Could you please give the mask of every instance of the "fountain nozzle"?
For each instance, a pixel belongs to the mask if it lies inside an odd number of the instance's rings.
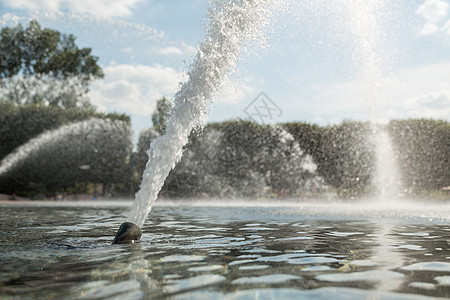
[[[120,226],[112,243],[113,244],[129,243],[133,243],[138,240],[139,240],[142,234],[142,231],[140,227],[133,223],[129,222],[125,222],[120,225]]]

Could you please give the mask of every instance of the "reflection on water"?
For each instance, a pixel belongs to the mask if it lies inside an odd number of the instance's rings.
[[[59,205],[41,206],[1,204],[0,259],[2,263],[0,274],[0,297],[19,299],[39,298],[54,299],[64,298],[68,295],[80,299],[140,299],[164,297],[213,299],[230,297],[241,299],[253,298],[338,299],[421,299],[429,296],[450,297],[450,260],[449,241],[450,226],[445,215],[449,211],[434,212],[434,221],[424,216],[389,214],[374,218],[364,213],[351,214],[328,209],[292,207],[155,207],[144,227],[144,234],[141,243],[130,245],[110,245],[116,229],[126,216],[129,206],[103,205],[80,207]]]

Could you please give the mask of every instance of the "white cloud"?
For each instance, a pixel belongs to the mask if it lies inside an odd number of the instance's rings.
[[[1,1],[4,5],[15,9],[38,10],[58,11],[60,6],[61,0],[3,0]]]
[[[131,10],[136,4],[143,0],[94,0],[96,1],[88,0],[2,0],[4,5],[15,9],[23,9],[32,11],[35,10],[53,12],[58,12],[62,10],[67,10],[73,13],[89,14],[101,17],[119,17],[128,16],[132,14]]]
[[[196,51],[194,47],[183,42],[182,42],[178,44],[180,45],[175,46],[173,45],[164,47],[156,48],[155,47],[153,51],[158,54],[166,56],[181,56],[188,57],[193,55]]]
[[[427,35],[434,34],[441,30],[441,29],[445,31],[445,26],[441,28],[440,22],[448,15],[448,11],[450,7],[449,3],[445,1],[441,0],[425,0],[423,4],[416,10],[416,14],[420,15],[425,21],[425,23],[420,33],[422,35]]]
[[[416,12],[416,14],[418,14],[422,16],[426,21],[433,22],[437,22],[447,15],[448,7],[449,9],[449,4],[446,2],[442,0],[425,0],[425,1],[419,8]]]
[[[415,118],[430,118],[450,120],[450,62],[403,69],[393,74],[388,78],[383,78],[378,82],[372,83],[377,86],[376,95],[372,94],[373,90],[369,89],[369,97],[376,97],[371,99],[365,95],[365,84],[361,79],[328,85],[320,85],[313,87],[312,95],[305,95],[300,98],[308,100],[298,101],[298,95],[294,97],[292,101],[283,104],[285,113],[295,112],[310,116],[316,120],[326,120],[333,123],[339,122],[344,119],[353,119],[366,120],[374,118],[381,122],[386,122],[392,119]],[[371,115],[369,110],[376,106],[375,114]],[[368,100],[376,100],[371,105]]]
[[[419,95],[413,98],[407,99],[406,103],[409,103],[404,109],[403,113],[411,117],[422,118],[449,119],[450,113],[450,90],[445,90],[443,91],[431,92]],[[398,108],[397,111],[398,114]]]
[[[418,99],[419,97],[418,103],[422,104],[423,107],[431,108],[432,109],[437,109],[450,108],[450,91],[440,91],[442,92],[435,93],[431,93],[424,95],[419,96]]]
[[[137,115],[142,116],[150,116],[154,109],[156,100],[164,96],[171,96],[177,89],[182,79],[182,74],[169,67],[159,66],[129,65],[122,64],[120,65],[112,65],[104,68],[105,76],[104,80],[96,82],[92,85],[90,96],[92,103],[97,106],[99,110],[104,111],[117,112]]]
[[[167,46],[169,47],[156,48],[155,50],[158,54],[170,56],[171,55],[183,56],[183,51],[179,47],[171,46]]]
[[[131,10],[135,5],[142,0],[94,0],[96,1],[88,0],[66,0],[66,4],[69,9],[77,13],[86,13],[93,14],[106,17],[109,16],[127,16],[132,14]]]
[[[427,22],[423,27],[419,33],[421,35],[431,35],[437,33],[439,31],[439,27],[435,24],[430,22]]]
[[[131,47],[126,47],[121,50],[125,53],[133,53],[133,48]]]
[[[449,35],[450,35],[450,20],[449,20],[443,25],[442,30],[443,32]]]

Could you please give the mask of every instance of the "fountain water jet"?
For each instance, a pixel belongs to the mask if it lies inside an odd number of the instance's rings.
[[[205,39],[200,45],[196,56],[189,69],[187,81],[181,85],[180,89],[174,96],[174,105],[167,123],[165,134],[159,137],[153,141],[148,152],[149,160],[144,171],[140,188],[136,195],[128,221],[139,226],[143,225],[169,172],[181,158],[183,147],[187,144],[189,135],[194,128],[202,125],[205,111],[216,92],[225,78],[236,66],[239,54],[244,43],[261,35],[263,27],[267,24],[271,9],[276,1],[270,0],[245,0],[225,2],[216,1],[209,14],[209,24]]]
[[[373,141],[375,145],[375,162],[376,168],[373,183],[378,189],[378,199],[384,203],[391,203],[399,197],[400,187],[399,180],[400,176],[397,169],[395,156],[390,138],[385,129],[377,129],[374,133]]]
[[[386,54],[380,55],[381,50],[385,41],[382,37],[383,31],[379,17],[386,13],[386,8],[389,1],[381,0],[372,0],[363,2],[347,1],[343,1],[346,12],[348,16],[347,25],[355,41],[355,46],[353,54],[355,62],[359,63],[362,82],[364,101],[367,106],[373,134],[371,141],[374,145],[375,161],[375,167],[373,180],[373,184],[376,189],[376,196],[378,200],[385,203],[398,197],[399,193],[398,182],[399,184],[399,173],[397,169],[395,158],[390,138],[383,125],[379,124],[384,121],[381,115],[380,107],[383,103],[383,99],[380,95],[380,87],[385,80],[385,76],[382,70],[382,65],[390,65],[386,60]]]

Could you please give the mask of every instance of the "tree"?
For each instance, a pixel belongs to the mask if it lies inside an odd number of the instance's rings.
[[[19,105],[32,103],[48,106],[59,106],[63,108],[93,109],[87,95],[89,83],[94,79],[103,77],[103,71],[97,63],[98,57],[92,56],[90,48],[78,48],[73,35],[62,34],[54,30],[46,28],[42,29],[37,21],[33,19],[24,30],[20,23],[14,27],[4,27],[0,33],[0,99],[9,101]]]
[[[140,133],[138,142],[137,147],[137,151],[134,158],[134,167],[138,174],[139,180],[141,179],[144,170],[147,162],[149,158],[147,153],[150,148],[150,145],[153,140],[159,136],[159,133],[155,129],[151,128],[143,131]]]
[[[25,76],[41,76],[45,74],[50,74],[56,78],[62,79],[75,76],[81,78],[86,86],[93,78],[103,78],[103,72],[101,68],[97,63],[99,57],[91,56],[91,48],[78,48],[75,43],[76,38],[71,34],[62,34],[57,31],[46,28],[42,29],[37,20],[31,20],[25,30],[20,23],[14,27],[6,27],[1,30],[0,35],[0,78],[8,78],[21,74]]]
[[[171,104],[167,98],[163,97],[163,98],[157,101],[156,109],[154,113],[152,115],[152,120],[154,128],[161,134],[165,133],[166,124],[166,120],[167,122],[170,112],[171,108]]]

